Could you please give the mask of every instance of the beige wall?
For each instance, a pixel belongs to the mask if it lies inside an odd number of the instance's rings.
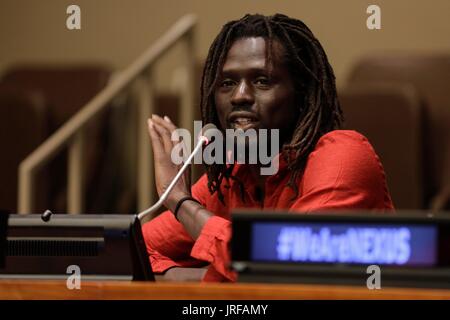
[[[204,58],[210,43],[224,22],[237,18],[248,12],[270,14],[278,11],[306,21],[323,45],[335,70],[339,85],[343,83],[353,62],[363,54],[378,51],[391,50],[450,51],[450,20],[448,16],[450,9],[450,0],[372,0],[285,0],[228,0],[224,1],[212,0],[76,0],[0,0],[0,71],[15,63],[30,62],[43,62],[74,63],[88,61],[101,61],[119,69],[125,67],[184,13],[196,13],[199,18],[197,45],[199,58]],[[70,31],[65,28],[66,9],[69,4],[77,4],[81,7],[82,19],[82,31]],[[378,4],[382,11],[382,30],[372,32],[366,28],[366,9],[369,4]],[[179,50],[175,51],[161,64],[158,74],[163,76],[160,86],[164,87],[168,83],[167,68],[178,63],[177,55]]]

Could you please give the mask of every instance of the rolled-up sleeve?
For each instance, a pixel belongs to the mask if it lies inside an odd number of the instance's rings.
[[[142,231],[153,272],[158,273],[163,273],[170,268],[175,267],[200,267],[205,265],[206,263],[190,256],[190,252],[195,242],[192,238],[186,231],[181,223],[176,220],[172,212],[166,211],[153,219],[142,226]],[[205,205],[205,197],[207,197],[206,176],[203,176],[192,188],[192,195],[203,205]]]
[[[191,256],[197,259],[205,261],[211,265],[203,280],[206,281],[236,281],[237,277],[236,273],[230,270],[229,266],[231,261],[230,256],[229,246],[231,238],[231,222],[223,218],[216,216],[212,216],[205,224],[198,239],[196,240],[191,252]]]

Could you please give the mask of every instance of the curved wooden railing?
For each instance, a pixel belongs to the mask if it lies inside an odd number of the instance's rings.
[[[186,15],[179,20],[160,38],[141,55],[128,67],[113,77],[106,87],[94,97],[68,121],[27,157],[19,166],[18,213],[24,214],[33,212],[35,188],[35,177],[38,170],[44,166],[65,147],[69,147],[68,162],[68,213],[82,213],[84,208],[83,189],[83,146],[85,142],[85,127],[98,113],[105,109],[114,98],[126,90],[131,90],[137,95],[139,111],[138,116],[139,137],[138,158],[138,209],[142,210],[150,205],[153,201],[154,188],[153,167],[150,146],[148,137],[146,120],[153,111],[154,80],[152,76],[152,68],[157,60],[175,44],[180,41],[186,42],[189,65],[185,69],[187,75],[181,89],[180,126],[186,128],[191,128],[194,119],[193,102],[195,61],[194,46],[194,35],[197,18],[193,15]]]

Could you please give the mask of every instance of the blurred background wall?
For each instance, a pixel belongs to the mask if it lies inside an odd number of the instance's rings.
[[[0,0],[0,72],[12,64],[26,62],[48,62],[75,63],[87,61],[98,61],[109,64],[116,69],[125,67],[182,15],[188,13],[196,13],[199,18],[197,42],[197,55],[200,60],[205,57],[210,44],[222,25],[229,20],[238,18],[247,13],[271,14],[279,12],[301,19],[309,26],[324,46],[336,74],[338,85],[342,85],[353,62],[363,54],[380,51],[403,50],[413,50],[425,52],[450,51],[450,21],[448,17],[450,10],[450,1],[446,0],[379,0],[375,1],[357,0],[334,1],[326,0],[231,0],[224,1],[186,0],[129,0]],[[379,4],[382,14],[382,30],[368,30],[366,26],[366,8],[371,4]],[[66,9],[72,3],[81,7],[82,30],[70,31],[66,29]],[[161,63],[160,72],[162,76],[160,86],[168,86],[167,68],[172,67],[177,60],[177,49]]]

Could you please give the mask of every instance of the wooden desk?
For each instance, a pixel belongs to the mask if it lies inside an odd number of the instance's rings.
[[[71,290],[67,289],[65,281],[10,280],[0,280],[0,299],[129,299],[160,299],[169,300],[176,299],[195,300],[200,299],[209,300],[232,299],[236,300],[243,299],[308,299],[312,300],[325,299],[450,299],[450,290],[428,289],[384,288],[377,290],[369,290],[365,288],[345,286],[303,285],[269,284],[245,284],[241,283],[211,284],[189,283],[165,283],[102,281],[82,281],[80,290]]]

